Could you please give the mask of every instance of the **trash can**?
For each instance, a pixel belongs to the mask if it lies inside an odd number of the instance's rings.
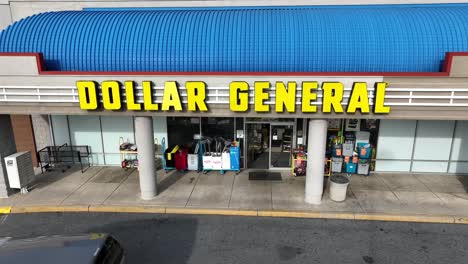
[[[345,176],[341,175],[332,175],[330,178],[330,199],[337,202],[341,202],[345,200],[346,198],[347,188],[349,184],[349,178]]]

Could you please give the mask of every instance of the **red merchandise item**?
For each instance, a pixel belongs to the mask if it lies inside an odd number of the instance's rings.
[[[184,149],[181,149],[176,153],[175,158],[175,166],[177,170],[187,170],[188,168],[188,150]]]

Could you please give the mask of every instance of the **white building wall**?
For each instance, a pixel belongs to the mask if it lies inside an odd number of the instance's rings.
[[[8,2],[5,4],[2,3],[2,1],[0,1],[0,31],[1,31],[6,28],[6,27],[12,23],[12,20],[10,11],[10,7],[8,4]],[[3,2],[5,2],[4,0]]]

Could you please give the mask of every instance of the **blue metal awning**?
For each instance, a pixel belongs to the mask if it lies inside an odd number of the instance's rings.
[[[439,72],[446,52],[468,51],[468,5],[453,5],[337,6],[264,7],[204,8],[119,9],[53,12],[38,14],[18,21],[0,33],[0,52],[42,52],[47,70],[74,71],[130,71],[198,72]]]

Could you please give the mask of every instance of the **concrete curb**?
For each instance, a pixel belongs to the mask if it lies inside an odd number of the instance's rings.
[[[427,223],[468,224],[468,217],[452,216],[418,215],[377,214],[367,213],[336,212],[303,211],[269,210],[225,209],[169,207],[134,206],[88,205],[58,206],[47,206],[12,206],[0,207],[0,214],[42,213],[59,212],[91,212],[136,213],[173,214],[198,215],[217,215],[263,217],[307,218],[312,219],[334,219],[372,221],[389,221],[404,222]]]

